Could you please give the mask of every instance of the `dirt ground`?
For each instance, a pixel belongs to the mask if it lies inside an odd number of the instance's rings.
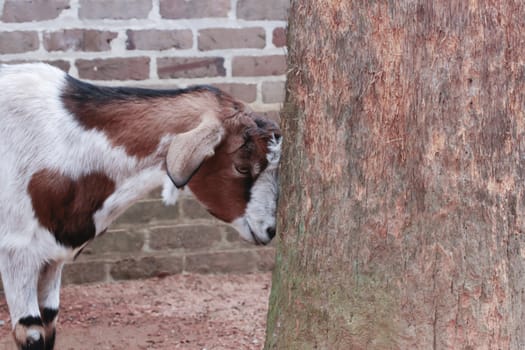
[[[129,350],[148,349],[249,350],[262,349],[264,341],[267,306],[272,276],[268,273],[244,275],[179,275],[138,281],[63,287],[61,295],[62,300],[57,331],[57,350],[125,349]],[[4,296],[0,300],[0,350],[9,350],[14,349],[10,328],[11,327]]]

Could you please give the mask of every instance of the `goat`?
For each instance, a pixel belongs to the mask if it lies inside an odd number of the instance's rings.
[[[106,230],[110,223],[136,201],[162,185],[165,202],[174,202],[179,189],[186,186],[213,216],[233,225],[244,239],[259,244],[267,244],[275,236],[275,213],[278,190],[277,168],[280,156],[281,134],[275,123],[250,111],[244,104],[218,89],[208,86],[169,90],[98,86],[80,81],[53,67],[43,64],[22,64],[18,65],[0,65],[0,196],[0,271],[11,318],[14,338],[19,349],[54,349],[62,267],[66,261],[74,258],[87,243]]]

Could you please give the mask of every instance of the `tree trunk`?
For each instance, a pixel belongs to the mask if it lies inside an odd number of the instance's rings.
[[[287,99],[282,117],[285,140],[282,167],[278,230],[280,237],[270,303],[266,349],[525,349],[525,5],[522,0],[496,1],[462,0],[440,1],[408,0],[370,1],[330,0],[292,0],[289,30],[289,66]]]

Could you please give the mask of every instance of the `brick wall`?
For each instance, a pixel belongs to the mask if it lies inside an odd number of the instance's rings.
[[[207,273],[246,273],[258,271],[268,271],[273,267],[274,247],[256,247],[240,240],[237,232],[227,225],[219,222],[209,215],[193,198],[183,195],[175,206],[164,206],[155,193],[150,198],[140,201],[117,220],[107,232],[94,240],[73,263],[67,265],[63,275],[64,284],[141,278],[174,274],[184,272]]]
[[[288,1],[283,0],[0,0],[0,63],[43,61],[54,65],[74,76],[100,84],[166,88],[181,87],[197,84],[211,84],[223,89],[251,105],[254,110],[276,117],[283,100],[286,64],[285,32]],[[104,235],[96,239],[73,264],[67,266],[64,276],[65,284],[116,279],[136,278],[187,271],[194,272],[245,272],[270,269],[273,262],[273,248],[255,248],[239,241],[232,229],[214,220],[191,198],[185,197],[174,207],[163,208],[157,196],[152,196],[133,207]]]
[[[55,0],[0,0],[0,62],[44,61],[54,65],[77,77],[110,85],[123,85],[162,87],[182,87],[201,83],[217,85],[248,103],[256,110],[276,114],[283,99],[286,64],[285,55],[285,31],[288,1],[283,0]]]

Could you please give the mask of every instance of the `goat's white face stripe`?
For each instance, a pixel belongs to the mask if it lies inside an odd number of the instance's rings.
[[[244,216],[238,218],[231,223],[239,232],[242,238],[252,242],[257,241],[263,243],[267,243],[273,238],[268,235],[268,229],[275,230],[276,220],[276,208],[279,191],[278,180],[278,167],[281,151],[282,138],[276,139],[275,137],[269,142],[267,158],[269,166],[262,172],[253,185],[250,192],[251,195]]]

